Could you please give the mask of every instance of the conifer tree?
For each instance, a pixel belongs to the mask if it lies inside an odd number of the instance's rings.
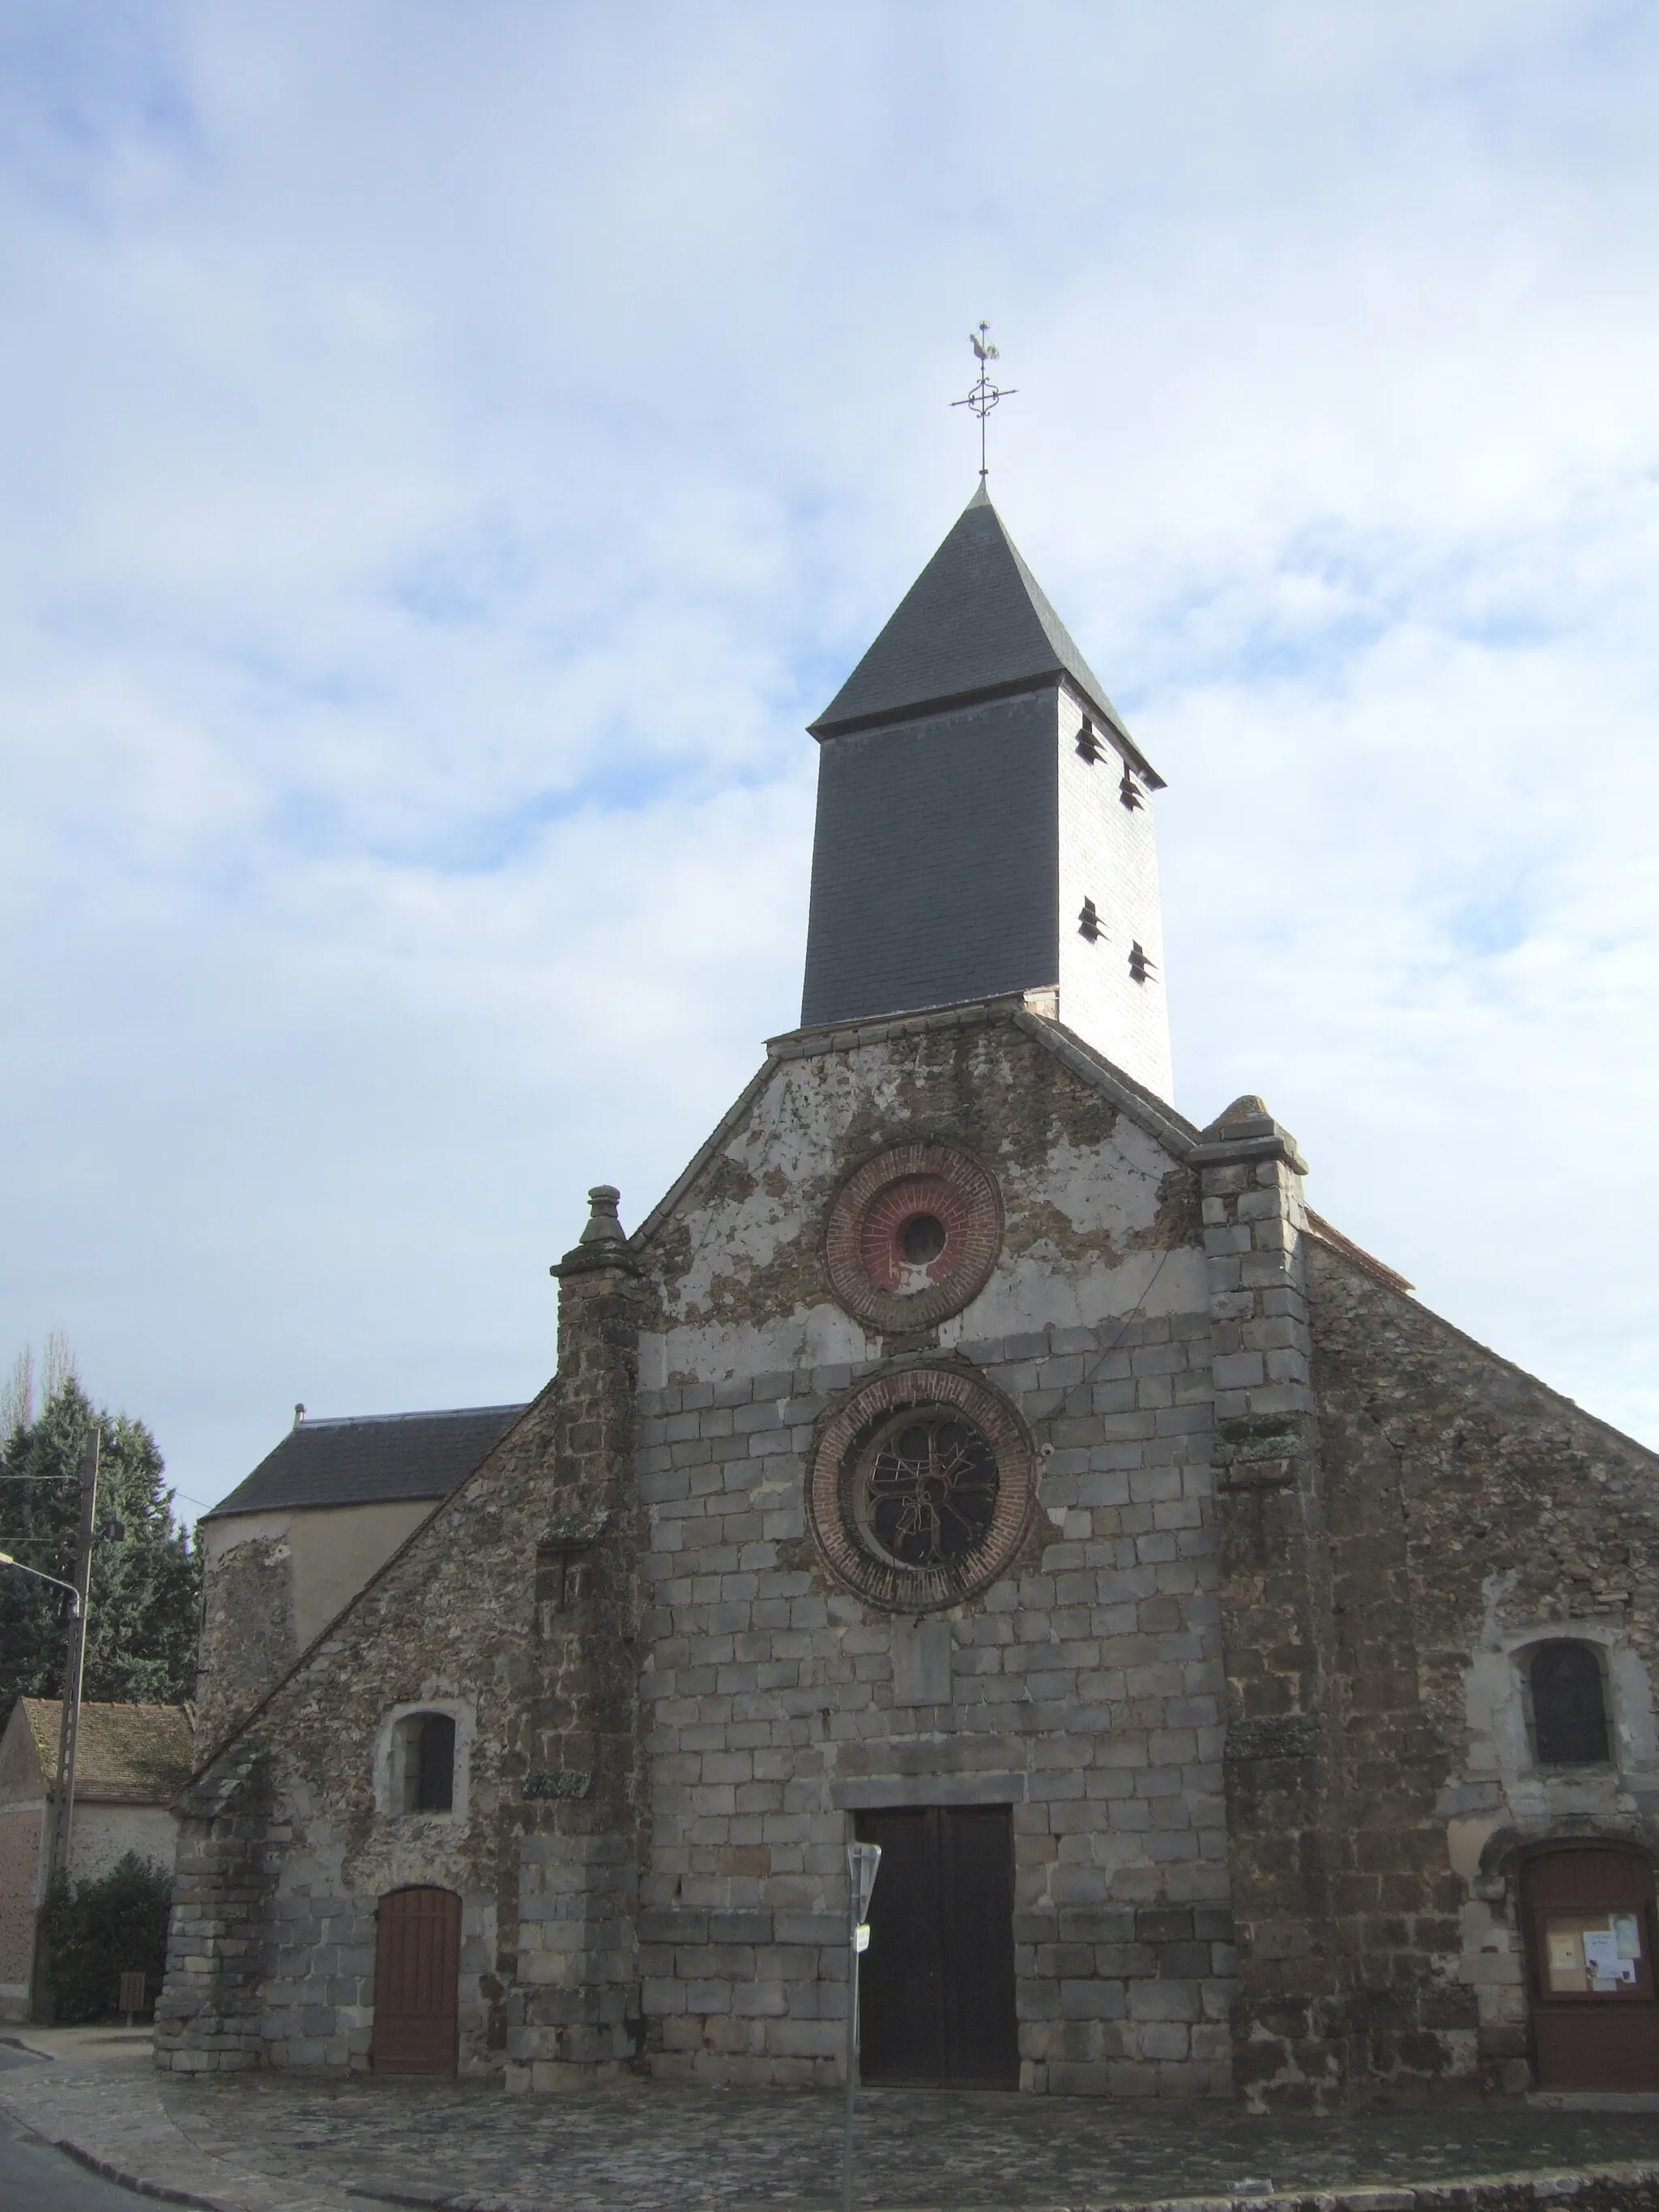
[[[187,1530],[173,1518],[173,1493],[162,1486],[163,1460],[144,1423],[92,1407],[70,1365],[54,1374],[49,1349],[46,1401],[35,1411],[26,1361],[20,1361],[3,1398],[10,1430],[0,1444],[0,1548],[33,1568],[72,1581],[80,1515],[80,1467],[93,1425],[100,1431],[100,1462],[83,1692],[88,1700],[181,1703],[193,1697],[201,1570]],[[65,1657],[68,1599],[52,1585],[0,1567],[0,1729],[19,1695],[59,1696]]]

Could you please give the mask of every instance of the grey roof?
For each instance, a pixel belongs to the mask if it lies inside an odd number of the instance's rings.
[[[896,718],[908,710],[1008,692],[1066,676],[1114,726],[1122,730],[1120,716],[1018,552],[982,485],[828,708],[810,727],[819,738]]]
[[[205,1517],[276,1510],[441,1498],[457,1487],[526,1409],[521,1404],[386,1415],[301,1420],[250,1475]]]

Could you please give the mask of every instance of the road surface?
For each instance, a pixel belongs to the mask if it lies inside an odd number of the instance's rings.
[[[8,2212],[131,2212],[149,2201],[88,2171],[62,2153],[34,2141],[5,2114],[0,2112],[0,2204]],[[0,2045],[0,2070],[52,2063],[10,2046]]]

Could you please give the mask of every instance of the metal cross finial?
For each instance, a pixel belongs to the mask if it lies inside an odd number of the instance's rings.
[[[988,324],[981,320],[976,334],[970,332],[969,342],[981,367],[977,381],[969,393],[964,398],[951,403],[952,406],[968,406],[979,421],[981,438],[981,481],[984,484],[988,473],[986,446],[986,416],[1004,397],[1012,396],[1017,388],[1000,388],[991,378],[988,363],[1000,358],[999,349],[988,340]]]

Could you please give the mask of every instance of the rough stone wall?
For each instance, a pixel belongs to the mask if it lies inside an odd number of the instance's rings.
[[[568,1405],[556,1382],[544,1392],[479,1468],[392,1559],[345,1619],[307,1655],[204,1780],[255,1761],[264,1778],[260,1813],[244,1814],[248,1832],[187,1831],[157,2060],[177,2069],[232,2063],[362,2066],[372,2040],[374,1907],[392,1888],[433,1883],[463,1899],[459,2056],[463,2072],[494,2071],[559,2057],[560,2024],[536,2013],[533,1995],[557,1976],[520,1970],[520,1944],[539,1952],[559,1916],[585,1912],[586,1873],[535,1880],[520,1922],[520,1863],[544,1869],[573,1837],[607,1848],[592,1832],[606,1808],[604,1743],[579,1747],[537,1628],[545,1546],[590,1516],[592,1391],[580,1389]],[[388,1796],[388,1736],[396,1714],[436,1705],[458,1718],[458,1793],[451,1814],[402,1813]],[[249,1909],[260,1933],[257,1966],[239,1948],[234,1972],[251,1972],[253,1996],[226,2028],[224,1946],[222,1893],[247,1898],[256,1856],[264,1901]],[[592,1533],[589,1568],[625,1589],[637,1538],[630,1524],[616,1516]],[[620,1636],[602,1645],[593,1665],[613,1668],[630,1705],[637,1660]],[[627,1565],[613,1573],[601,1564],[607,1547],[619,1546]],[[632,1369],[623,1365],[620,1395],[631,1423]],[[564,1762],[580,1747],[588,1763],[580,1772]]]
[[[1242,1099],[1206,1132],[1198,1150],[1210,1286],[1222,1626],[1227,1678],[1227,1817],[1240,1981],[1234,2024],[1234,2081],[1249,2105],[1328,2108],[1341,2100],[1345,2075],[1340,2000],[1345,1966],[1330,1924],[1329,1841],[1334,1817],[1330,1697],[1332,1612],[1325,1480],[1316,1432],[1305,1280],[1306,1222],[1295,1145],[1255,1098]]]
[[[1310,1246],[1310,1302],[1336,1589],[1343,1817],[1332,1831],[1343,1941],[1352,1960],[1352,2073],[1375,2088],[1419,2095],[1475,2085],[1521,2089],[1530,2082],[1515,1873],[1524,1850],[1553,1841],[1602,1838],[1659,1853],[1659,1772],[1650,1693],[1659,1627],[1659,1458],[1457,1332],[1375,1272],[1316,1241]],[[1528,1747],[1518,1669],[1528,1641],[1563,1632],[1597,1644],[1607,1655],[1616,1753],[1607,1770],[1540,1771]]]
[[[26,2000],[32,1970],[36,1903],[36,1884],[41,1853],[43,1814],[33,1809],[0,1809],[0,1983]]]
[[[285,1538],[264,1537],[234,1542],[223,1548],[204,1577],[197,1698],[197,1740],[204,1749],[222,1744],[280,1678],[296,1656],[291,1550]]]
[[[155,2063],[165,2069],[191,2073],[245,2070],[260,2063],[265,2053],[261,2020],[263,1978],[271,1949],[271,1808],[269,1772],[256,1747],[249,1745],[211,1777],[201,1779],[180,1802],[180,1826],[169,1932],[167,1976],[154,2013]]]
[[[128,1852],[170,1874],[176,1855],[177,1818],[168,1806],[123,1804],[77,1796],[74,1809],[70,1874],[75,1881],[94,1880],[105,1875]]]
[[[519,1863],[517,1980],[507,2039],[514,2087],[547,2087],[580,2071],[611,2073],[636,2057],[641,2033],[636,1920],[644,1818],[638,1673],[640,1506],[636,1486],[638,1305],[635,1273],[619,1244],[599,1241],[571,1255],[561,1266],[560,1404],[554,1469],[558,1511],[542,1534],[537,1551],[535,1630],[539,1662],[537,1735],[544,1765],[534,1785],[548,1791],[536,1829],[521,1838]],[[597,1215],[599,1227],[614,1226],[614,1216]]]
[[[918,1021],[780,1059],[673,1208],[637,1240],[650,1277],[640,1480],[650,1521],[644,1630],[653,1832],[640,1921],[647,2043],[654,2072],[712,2081],[806,2082],[836,2078],[844,2033],[845,1847],[859,1806],[957,1802],[1012,1805],[1022,2081],[1032,2091],[1224,2094],[1232,1991],[1219,1756],[1221,1664],[1211,1526],[1209,1334],[1194,1178],[1144,1125],[1005,1012],[1001,1019]],[[804,1468],[820,1418],[851,1383],[903,1361],[963,1358],[1015,1401],[1042,1455],[1038,1510],[1015,1569],[981,1595],[919,1626],[866,1604],[827,1577],[804,1532]],[[921,1133],[969,1147],[999,1177],[1006,1218],[1003,1259],[979,1298],[924,1340],[871,1338],[830,1300],[820,1247],[825,1211],[842,1176],[884,1142]]]

